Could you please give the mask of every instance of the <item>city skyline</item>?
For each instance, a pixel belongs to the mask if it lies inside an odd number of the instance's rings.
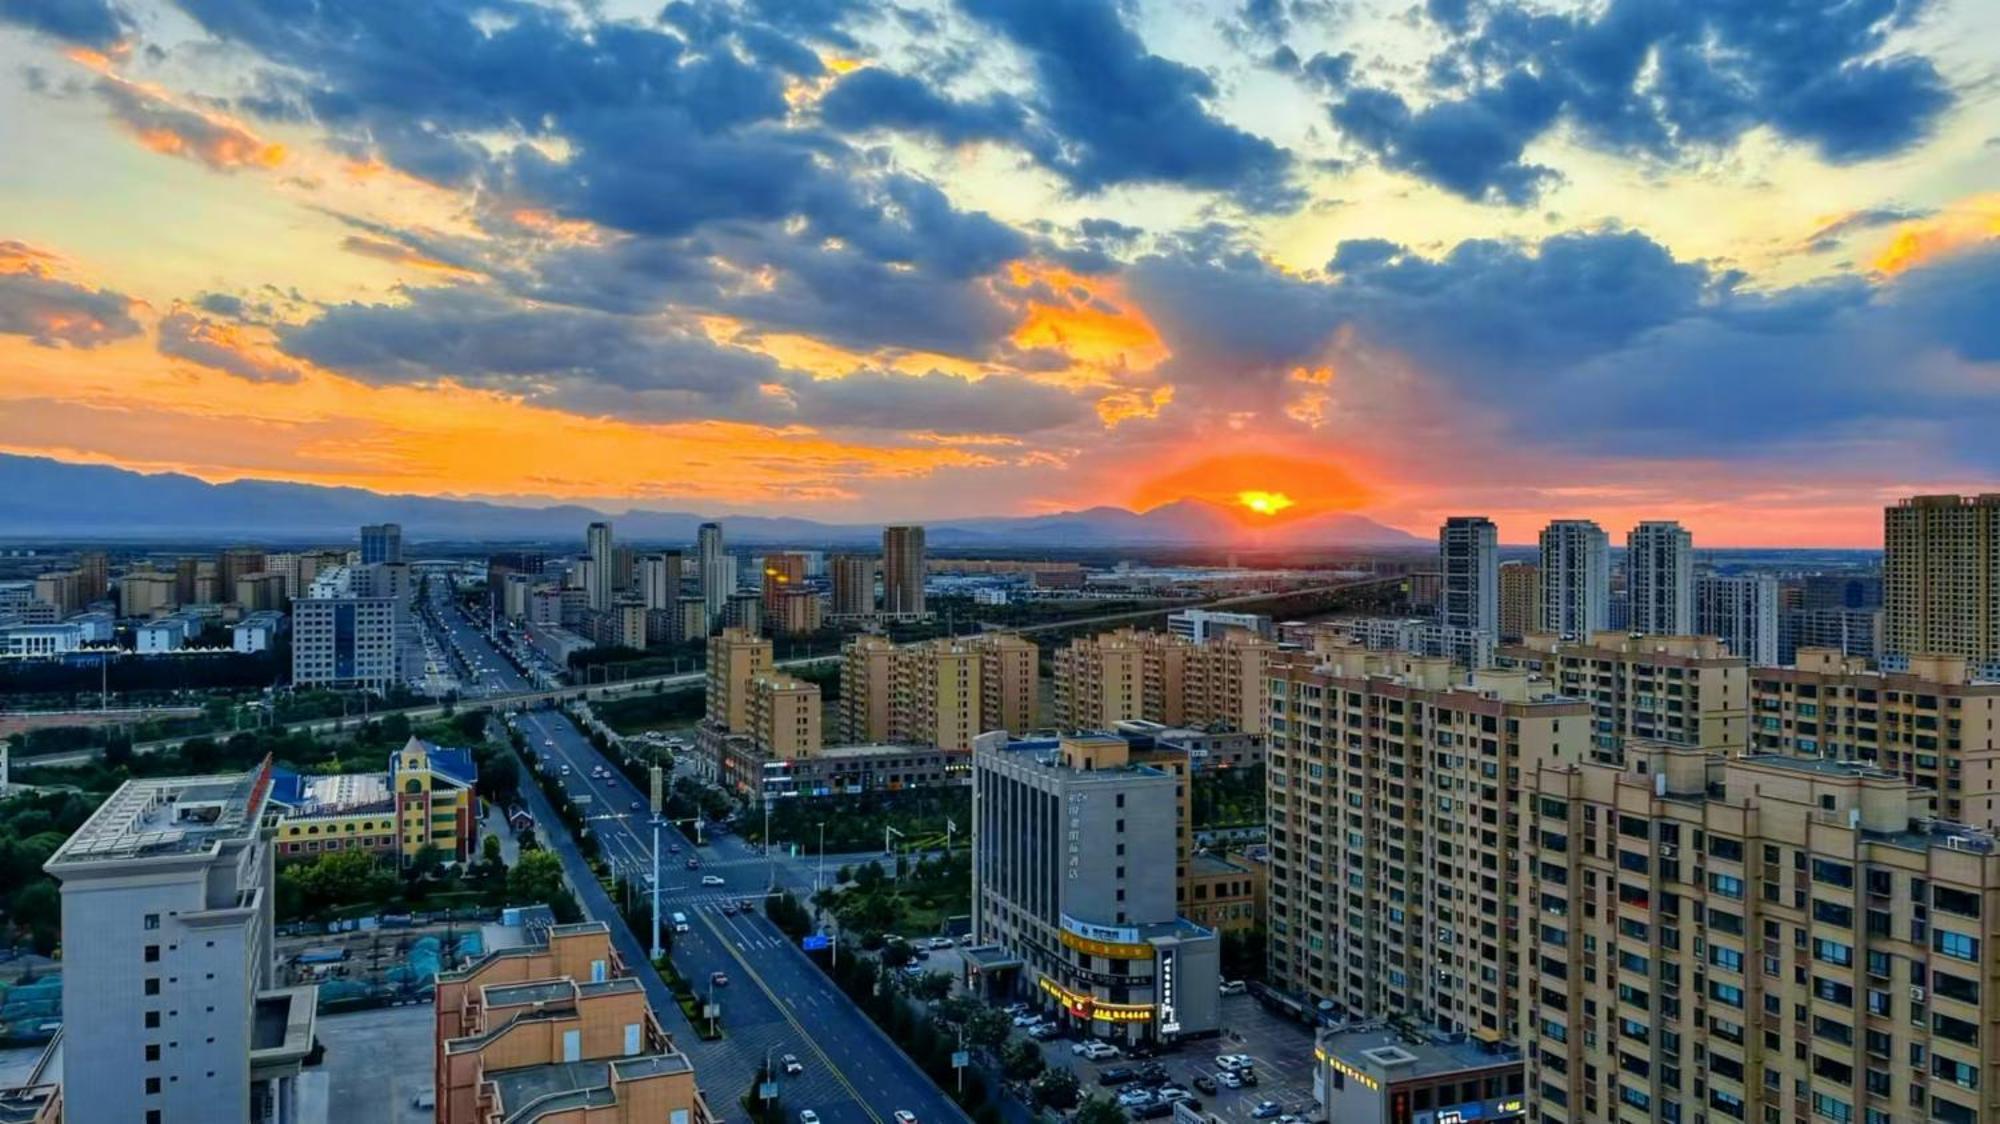
[[[1316,4],[920,3],[907,8],[759,3],[668,9],[441,8],[417,21],[331,8],[289,22],[218,4],[90,1],[12,6],[0,20],[0,140],[19,155],[0,194],[14,223],[0,233],[0,451],[223,479],[288,480],[410,494],[887,523],[1211,500],[1253,528],[1348,511],[1427,537],[1448,514],[1483,512],[1516,544],[1552,518],[1588,518],[1617,533],[1645,519],[1677,519],[1707,546],[1878,546],[1883,505],[1911,493],[1990,491],[1997,341],[1984,315],[2000,273],[1996,94],[1980,44],[2000,35],[2000,12],[1978,6],[1797,4],[1766,21],[1695,3],[1652,21],[1561,8],[1528,22],[1517,5]]]

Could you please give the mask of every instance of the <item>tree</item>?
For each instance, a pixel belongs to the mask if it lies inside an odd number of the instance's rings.
[[[909,990],[916,998],[929,1002],[937,1002],[950,995],[952,984],[952,977],[946,972],[926,972],[915,980]]]
[[[425,843],[412,858],[408,868],[405,872],[407,878],[413,881],[427,880],[441,872],[443,864],[443,852],[435,844]]]
[[[1041,1051],[1031,1039],[1021,1038],[1009,1043],[1002,1053],[1001,1061],[1003,1074],[1011,1081],[1029,1081],[1035,1079],[1047,1067]]]
[[[508,882],[508,895],[515,904],[553,903],[558,896],[567,897],[568,893],[560,860],[554,852],[545,849],[523,854],[509,873]]]
[[[974,1045],[989,1049],[996,1048],[1007,1040],[1011,1027],[1011,1020],[1004,1012],[987,1008],[983,1008],[966,1021],[967,1040]]]
[[[1068,1108],[1076,1102],[1080,1088],[1080,1082],[1072,1071],[1066,1068],[1055,1068],[1046,1071],[1034,1080],[1033,1091],[1038,1104],[1058,1108]]]
[[[489,833],[485,837],[482,844],[482,860],[490,866],[500,866],[503,862],[503,856],[501,840],[496,834]]]
[[[1073,1124],[1124,1124],[1127,1118],[1123,1110],[1109,1099],[1094,1094],[1084,1101],[1073,1118]]]

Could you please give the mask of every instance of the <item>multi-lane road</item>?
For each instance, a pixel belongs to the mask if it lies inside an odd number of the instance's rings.
[[[676,1036],[693,1061],[712,1108],[734,1117],[734,1101],[765,1059],[791,1054],[803,1063],[804,1073],[780,1078],[787,1111],[814,1110],[826,1124],[889,1124],[897,1110],[913,1112],[919,1121],[964,1121],[966,1116],[757,909],[724,914],[723,903],[762,899],[780,866],[791,884],[800,876],[793,864],[772,865],[731,834],[696,846],[676,825],[661,832],[669,853],[662,857],[662,915],[669,928],[675,911],[686,915],[690,931],[673,934],[673,961],[683,976],[722,1005],[723,1041],[703,1044],[687,1032]],[[516,727],[572,794],[590,796],[586,822],[607,862],[644,882],[651,869],[652,828],[642,792],[598,754],[574,723],[558,712],[538,709],[517,715]],[[552,846],[573,850],[573,842],[551,824]],[[679,1024],[678,1008],[660,1011],[664,1022]],[[726,973],[728,984],[710,987],[713,972]],[[704,876],[722,879],[721,887],[701,884]]]

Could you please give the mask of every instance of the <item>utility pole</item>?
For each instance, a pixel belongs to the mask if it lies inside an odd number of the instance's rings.
[[[767,860],[767,895],[775,890],[775,881],[774,856],[771,849],[770,822],[771,802],[767,794],[762,802],[764,823],[762,837],[762,844]]]
[[[825,821],[818,822],[819,840],[818,857],[815,875],[814,891],[816,898],[821,891],[824,867],[825,835]]]

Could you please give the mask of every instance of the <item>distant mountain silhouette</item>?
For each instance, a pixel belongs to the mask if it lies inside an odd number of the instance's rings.
[[[481,501],[373,493],[363,489],[261,481],[210,484],[182,474],[147,474],[111,467],[0,454],[0,536],[15,538],[157,539],[223,537],[245,541],[350,540],[361,523],[400,522],[411,540],[505,541],[578,539],[589,521],[610,518],[622,540],[692,542],[700,523],[716,517],[731,542],[837,546],[879,542],[880,524],[831,524],[791,517],[723,516],[644,510],[605,512],[578,505],[519,507]],[[1249,526],[1236,511],[1205,501],[1186,499],[1141,512],[1106,506],[1048,515],[927,521],[927,537],[933,549],[1024,544],[1086,547],[1126,545],[1363,546],[1422,546],[1425,540],[1354,514],[1330,513]]]

